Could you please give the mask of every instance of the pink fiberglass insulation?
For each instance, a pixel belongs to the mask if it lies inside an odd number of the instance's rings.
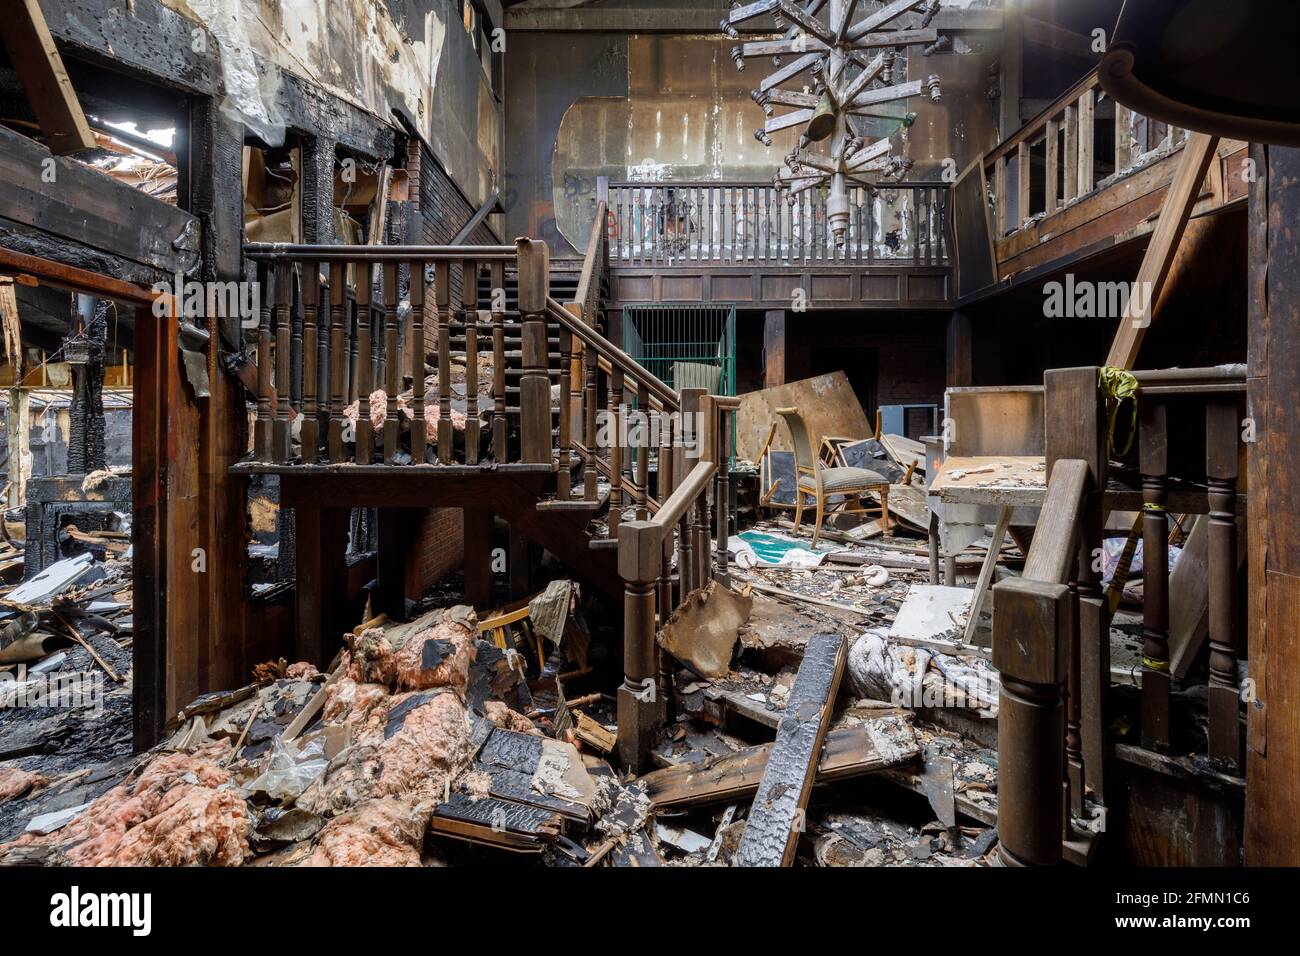
[[[223,740],[191,752],[160,753],[121,784],[100,796],[78,817],[62,829],[43,835],[28,833],[6,846],[43,845],[58,849],[68,865],[95,866],[128,865],[240,865],[251,853],[247,840],[252,827],[245,802],[233,786],[230,773],[219,764],[231,753],[231,742]]]
[[[484,716],[496,726],[503,729],[542,736],[541,731],[525,716],[511,709],[503,702],[490,700],[484,704]]]
[[[418,690],[451,685],[463,691],[467,683],[469,667],[475,658],[478,622],[471,608],[458,606],[443,612],[433,626],[413,633],[396,653],[397,687],[403,690]]]
[[[316,845],[304,866],[420,866],[420,849],[428,822],[429,810],[412,797],[389,797],[367,801],[330,821],[317,836]]]
[[[15,768],[0,768],[0,802],[22,796],[30,791],[44,786],[49,782],[47,777],[38,773]]]

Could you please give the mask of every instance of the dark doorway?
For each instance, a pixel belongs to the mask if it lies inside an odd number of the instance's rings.
[[[878,354],[875,348],[847,347],[836,347],[813,348],[809,353],[810,377],[840,371],[844,372],[869,420],[873,420],[875,414],[878,373]]]

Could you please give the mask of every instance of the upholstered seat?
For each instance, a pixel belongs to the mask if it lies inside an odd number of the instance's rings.
[[[827,493],[859,489],[876,485],[888,485],[887,479],[878,473],[869,469],[854,467],[834,467],[822,469],[821,474],[823,491]],[[813,476],[804,474],[800,477],[799,486],[810,491],[816,491],[816,482]]]
[[[891,524],[888,507],[889,481],[876,471],[858,467],[826,467],[814,456],[813,447],[807,428],[797,408],[776,408],[776,413],[784,419],[790,432],[795,458],[797,481],[795,489],[795,532],[801,527],[805,498],[811,498],[814,503],[816,518],[813,537],[814,548],[819,541],[822,527],[828,513],[859,514],[879,513],[882,528],[888,535]],[[879,497],[879,506],[874,505],[865,495],[869,489]],[[910,469],[903,483],[910,483]],[[818,476],[822,479],[820,491],[817,484]]]

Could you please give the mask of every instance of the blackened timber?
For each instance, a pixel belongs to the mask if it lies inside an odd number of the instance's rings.
[[[790,866],[793,862],[803,818],[845,663],[848,643],[841,634],[817,634],[810,640],[796,678],[736,856],[736,866]]]
[[[41,145],[5,127],[0,127],[0,178],[6,185],[0,192],[0,230],[43,234],[52,238],[47,248],[23,250],[53,258],[69,242],[90,247],[134,264],[129,280],[151,282],[173,277],[176,272],[188,273],[198,260],[198,223],[194,216],[72,160],[54,156]]]
[[[753,796],[758,790],[774,746],[770,743],[716,756],[699,763],[687,763],[660,769],[639,778],[654,808],[693,806],[735,801]],[[828,732],[817,767],[816,782],[826,782],[856,776],[904,763],[920,754],[907,717],[891,717]]]

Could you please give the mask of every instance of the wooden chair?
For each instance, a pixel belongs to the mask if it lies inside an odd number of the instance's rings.
[[[814,547],[818,543],[822,526],[828,513],[835,512],[846,514],[879,514],[885,533],[889,533],[891,528],[888,506],[889,481],[882,475],[869,469],[854,467],[827,467],[820,457],[815,457],[809,434],[797,407],[775,409],[790,429],[795,456],[797,480],[795,515],[795,532],[801,525],[805,496],[813,497],[815,505]],[[876,493],[881,501],[878,506],[870,503],[869,493]],[[843,501],[829,502],[832,497],[842,497]],[[858,506],[850,506],[855,499]]]

